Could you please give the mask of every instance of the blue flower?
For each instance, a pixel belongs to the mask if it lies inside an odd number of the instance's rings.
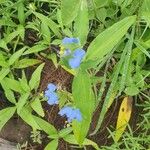
[[[68,117],[67,118],[67,121],[70,122],[73,120],[76,120],[80,122],[81,120],[82,122],[82,117],[81,113],[79,109],[77,109],[67,106],[64,107],[59,111],[59,115],[64,116]]]
[[[78,68],[79,67],[82,60],[85,55],[85,51],[82,49],[76,49],[73,53],[72,57],[73,55],[73,57],[69,59],[69,66],[73,69]]]
[[[49,105],[59,104],[58,103],[58,96],[56,92],[54,91],[57,89],[56,85],[55,85],[51,83],[49,85],[48,83],[47,90],[45,92],[45,97],[46,97],[48,101],[47,101]]]
[[[78,68],[80,66],[81,60],[80,58],[70,58],[69,61],[69,66],[73,69]]]
[[[51,84],[48,84],[47,88],[48,90],[53,92],[54,91],[57,89],[56,85],[53,84],[53,83],[49,83]]]
[[[74,111],[76,115],[76,120],[80,122],[82,121],[82,117],[81,113],[79,109],[75,109]]]
[[[85,51],[82,49],[76,49],[73,53],[73,57],[78,57],[82,59],[85,55]]]
[[[71,38],[65,37],[62,41],[63,44],[71,44],[75,43],[76,44],[80,43],[79,39],[77,38]]]
[[[58,103],[58,97],[56,93],[54,92],[49,92],[48,96],[47,94],[48,101],[47,101],[49,105],[59,104]]]

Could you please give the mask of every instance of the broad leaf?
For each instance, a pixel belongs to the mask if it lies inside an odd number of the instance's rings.
[[[68,25],[74,20],[77,15],[80,4],[80,1],[82,0],[61,0],[61,15],[62,15],[61,17],[64,25]]]
[[[112,26],[107,29],[101,33],[93,40],[88,49],[87,52],[86,56],[85,61],[94,60],[99,60],[99,62],[101,62],[103,57],[111,51],[114,47],[121,39],[127,32],[127,31],[131,25],[135,22],[136,17],[134,16],[130,16],[132,17],[127,17],[124,19],[116,23]]]
[[[48,144],[44,149],[45,150],[57,150],[58,144],[58,139],[54,139],[56,140],[53,140],[49,143]]]
[[[128,123],[129,122],[132,110],[132,101],[133,101],[132,97],[125,97],[122,102],[120,107],[117,121],[116,130],[115,137],[115,141],[118,141],[125,130]]]
[[[13,115],[15,113],[16,107],[10,107],[0,110],[0,131],[2,128],[6,123]]]
[[[2,80],[1,83],[1,85],[4,91],[6,97],[11,103],[16,104],[16,101],[14,93],[7,85],[5,82],[5,81]]]
[[[79,145],[78,144],[78,142],[76,140],[74,135],[70,134],[66,136],[63,138],[66,142],[67,142],[71,144]],[[90,145],[94,147],[95,149],[96,150],[100,150],[100,149],[96,143],[86,138],[85,139],[83,143],[83,145]]]
[[[89,25],[88,10],[87,1],[85,0],[81,0],[80,6],[77,17],[76,16],[74,27],[75,32],[74,30],[74,36],[79,38],[81,42],[81,45],[84,45],[86,41],[89,29]]]
[[[81,122],[73,121],[73,130],[75,137],[79,144],[82,144],[88,132],[90,126],[91,118],[93,113],[95,102],[95,101],[91,85],[91,82],[89,74],[87,72],[83,71],[80,70],[78,74],[75,77],[73,81],[72,91],[74,100],[74,103],[77,108],[79,108],[82,114],[82,118],[83,120]]]
[[[27,108],[23,107],[19,114],[19,115],[25,122],[31,126],[33,130],[38,130],[36,129],[40,130],[41,130],[41,129],[34,119],[34,117],[31,113]]]
[[[9,68],[2,68],[0,72],[0,82],[9,74],[10,70]]]
[[[66,128],[65,128],[59,131],[59,137],[63,138],[64,137],[65,137],[72,132],[72,127],[68,127]]]
[[[34,119],[43,131],[45,132],[50,136],[57,136],[58,135],[57,131],[54,126],[42,119],[38,117],[34,116]]]

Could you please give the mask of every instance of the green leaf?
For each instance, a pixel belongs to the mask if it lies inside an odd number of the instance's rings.
[[[5,42],[8,43],[10,42],[16,37],[20,34],[22,34],[23,31],[24,33],[24,28],[22,28],[19,26],[18,25],[18,29],[15,31],[9,34],[9,36],[7,35],[4,39]]]
[[[57,150],[58,144],[58,139],[54,139],[56,140],[52,140],[44,149],[45,150]]]
[[[54,126],[42,119],[38,117],[34,116],[34,119],[43,131],[45,132],[50,136],[55,136],[53,135],[58,136],[57,130],[56,130]]]
[[[93,40],[88,49],[87,52],[85,61],[94,60],[99,60],[99,62],[101,62],[103,57],[111,51],[114,47],[121,39],[127,32],[127,31],[131,25],[135,22],[136,17],[134,16],[130,16],[132,17],[127,17],[124,19],[116,23],[101,33]]]
[[[35,65],[42,62],[40,61],[42,60],[35,59],[31,59],[25,58],[23,59],[22,59],[16,62],[13,67],[16,68],[20,68],[18,69],[25,68]]]
[[[30,104],[32,108],[36,113],[42,117],[44,117],[44,112],[42,107],[41,102],[38,97],[36,98],[35,99],[35,100],[30,103],[32,104]]]
[[[89,25],[88,10],[87,2],[86,0],[82,0],[80,4],[80,6],[77,17],[76,16],[74,27],[74,36],[79,38],[82,46],[83,45],[84,45],[86,41],[89,29]]]
[[[131,57],[133,44],[135,32],[135,28],[134,26],[130,37],[127,43],[126,44],[126,50],[127,48],[126,56],[124,58],[124,62],[122,68],[122,75],[120,83],[119,94],[117,95],[120,95],[123,90],[124,92],[124,89],[127,84],[127,77],[128,77],[130,73],[129,69],[130,71],[131,63],[130,64]]]
[[[26,47],[23,47],[23,48],[17,51],[10,57],[9,62],[8,60],[9,65],[13,65],[16,60],[19,59],[19,58],[23,53],[25,51]]]
[[[52,20],[50,19],[52,18],[48,18],[48,17],[36,12],[33,12],[34,15],[40,19],[43,23],[47,24],[48,27],[49,25],[49,27],[55,34],[57,36],[60,38],[61,38],[61,36],[58,25]]]
[[[39,44],[38,44],[30,48],[22,54],[25,55],[29,55],[27,54],[37,53],[46,49],[47,48],[49,47],[47,45]]]
[[[25,15],[24,11],[25,7],[24,6],[23,1],[20,1],[18,4],[17,8],[18,10],[18,18],[21,25],[22,23],[22,26],[25,22]]]
[[[17,109],[17,113],[20,114],[20,112],[21,112],[23,107],[26,103],[28,100],[30,93],[31,92],[26,92],[28,93],[23,93],[20,97],[17,104],[16,103]]]
[[[50,31],[48,25],[46,23],[42,22],[41,25],[41,33],[43,36],[44,42],[45,40],[47,44],[49,44],[51,40]]]
[[[5,39],[1,39],[0,42],[0,47],[5,49],[8,50],[7,43],[3,40]]]
[[[2,68],[0,72],[0,82],[9,74],[10,70],[9,68]]]
[[[149,53],[144,46],[143,46],[138,42],[133,42],[136,44],[137,48],[141,50],[147,57],[149,57],[150,60],[150,54]]]
[[[81,0],[61,0],[61,12],[62,18],[61,16],[64,25],[68,25],[74,20],[78,13],[78,11],[80,4]]]
[[[95,103],[94,94],[93,94],[91,82],[89,74],[87,72],[80,70],[78,74],[75,77],[73,81],[72,90],[74,101],[75,106],[80,109],[80,110],[82,114],[82,120],[81,122],[73,121],[72,126],[73,124],[73,131],[76,139],[81,146],[88,132],[90,125],[91,119],[93,114]]]
[[[38,66],[38,67],[34,72],[31,77],[30,82],[29,80],[29,85],[31,90],[38,88],[40,82],[41,74],[42,70],[44,66],[44,63]]]
[[[23,107],[19,114],[20,117],[28,124],[34,129],[32,130],[38,130],[36,129],[40,130],[41,130],[41,129],[34,119],[34,117],[31,113],[27,108]]]
[[[100,10],[99,8],[96,12],[96,15],[98,19],[102,22],[104,22],[107,16],[107,9],[105,8],[101,8]]]
[[[126,88],[125,91],[126,94],[130,96],[134,96],[138,94],[139,94],[140,91],[139,90],[137,86],[135,85],[131,85],[131,86]]]
[[[0,26],[7,26],[16,27],[16,24],[10,19],[12,18],[8,18],[8,16],[4,18],[1,18],[0,22]]]
[[[95,6],[97,8],[104,7],[106,4],[107,6],[108,0],[94,0]]]
[[[67,142],[71,144],[79,145],[78,144],[78,142],[76,140],[74,135],[70,134],[66,136],[63,138],[63,139]],[[100,150],[100,149],[96,143],[86,138],[85,137],[85,141],[84,139],[83,145],[92,145],[96,150]]]
[[[66,128],[65,128],[59,131],[59,137],[63,138],[64,137],[71,133],[72,131],[72,127],[68,127]]]
[[[150,28],[150,1],[148,0],[144,0],[143,3],[142,8],[141,6],[141,11],[142,19],[144,19],[147,23],[149,26]]]
[[[2,80],[1,83],[1,85],[4,90],[5,95],[6,97],[11,103],[16,104],[16,101],[14,93],[11,89],[9,89],[6,83],[4,83],[6,82]]]
[[[17,80],[5,77],[3,80],[3,86],[5,83],[5,87],[7,87],[7,88],[17,92],[22,93],[23,91],[23,90],[19,82],[18,80],[17,82]]]
[[[30,87],[29,87],[27,79],[24,71],[22,69],[22,78],[20,80],[20,85],[24,91],[25,92],[30,92]]]
[[[6,58],[3,53],[0,53],[0,66],[5,67],[5,68],[9,67],[7,61],[6,63]]]
[[[7,107],[9,108],[2,109],[0,112],[0,131],[2,128],[11,117],[12,117],[16,110],[16,107]]]

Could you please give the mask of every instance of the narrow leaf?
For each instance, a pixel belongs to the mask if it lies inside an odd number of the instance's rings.
[[[27,54],[37,53],[46,49],[47,48],[49,47],[46,45],[45,45],[38,44],[34,46],[28,49],[28,50],[23,53],[23,55],[29,55]]]
[[[52,20],[50,20],[52,19],[48,17],[36,12],[33,12],[35,16],[39,18],[42,22],[46,23],[49,27],[55,34],[56,36],[61,37],[61,36],[58,25]]]
[[[42,70],[44,66],[44,63],[38,66],[38,67],[34,72],[31,77],[30,82],[29,80],[29,85],[31,90],[35,89],[39,86],[41,75]]]
[[[19,99],[18,103],[17,104],[17,113],[20,114],[20,110],[21,111],[23,107],[26,103],[29,97],[30,93],[31,92],[26,92],[28,93],[23,93]]]
[[[44,112],[42,107],[41,102],[38,97],[36,98],[35,99],[35,100],[30,103],[32,104],[30,104],[32,108],[36,113],[42,117],[44,117]]]
[[[15,63],[13,67],[16,68],[26,68],[37,64],[41,62],[40,60],[36,59],[31,59],[25,58],[23,59],[22,59]]]
[[[19,58],[23,53],[25,51],[26,47],[23,47],[23,48],[14,53],[10,58],[8,62],[10,64],[8,65],[12,65],[18,58],[19,60]]]

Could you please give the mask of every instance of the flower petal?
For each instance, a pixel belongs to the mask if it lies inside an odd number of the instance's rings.
[[[85,55],[85,51],[82,49],[76,49],[73,53],[73,57],[76,57],[74,58],[79,57],[81,60]]]
[[[74,44],[72,43],[78,44],[80,42],[78,38],[71,38],[65,37],[62,41],[63,44]]]
[[[57,93],[54,92],[51,92],[47,93],[47,95],[48,101],[47,101],[49,105],[59,104],[58,103],[58,97]]]
[[[69,61],[69,66],[73,69],[78,68],[80,66],[81,60],[80,58],[70,58]]]
[[[56,90],[57,88],[55,84],[51,83],[49,83],[47,87],[48,90],[52,92]]]

